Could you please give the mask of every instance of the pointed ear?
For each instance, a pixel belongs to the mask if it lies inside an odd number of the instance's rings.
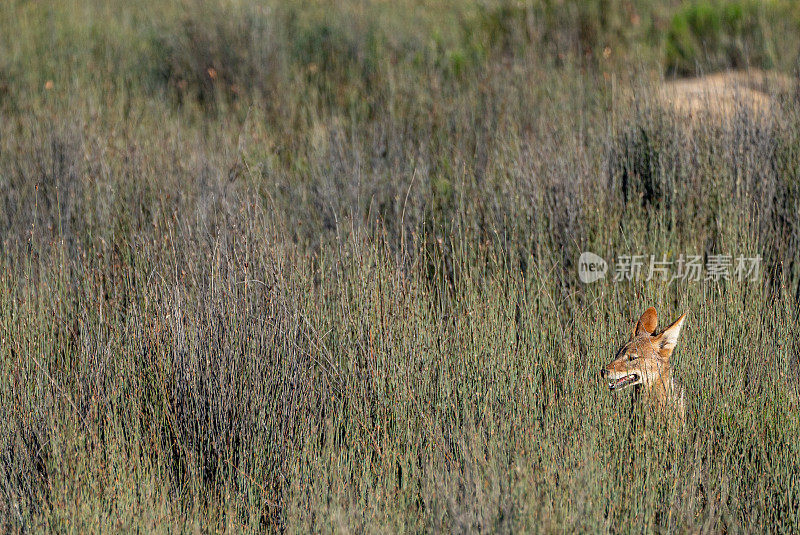
[[[649,307],[642,315],[638,321],[634,331],[634,338],[645,334],[652,334],[656,328],[657,324],[657,314],[654,307]]]
[[[669,359],[677,343],[680,333],[688,312],[687,311],[661,333],[653,339],[653,343],[657,346],[659,352],[664,359]]]

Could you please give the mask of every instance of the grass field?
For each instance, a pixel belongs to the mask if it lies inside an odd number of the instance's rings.
[[[790,2],[697,2],[628,0],[499,2],[438,0],[249,2],[234,0],[36,2],[12,0],[0,4],[0,530],[14,532],[319,532],[797,532],[800,528],[800,105],[796,90],[777,91],[768,114],[739,109],[720,123],[688,120],[658,104],[663,77],[751,67],[794,75],[800,48],[800,11]],[[597,372],[611,360],[641,312],[655,304],[661,325],[690,310],[673,362],[688,394],[686,427],[678,433],[632,403],[627,391],[612,395]],[[761,257],[756,280],[578,281],[578,256],[586,250],[611,261],[623,255]]]

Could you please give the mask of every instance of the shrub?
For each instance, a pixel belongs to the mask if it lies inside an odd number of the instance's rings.
[[[196,0],[189,4],[177,22],[155,29],[151,37],[152,63],[151,71],[158,85],[166,88],[181,103],[188,95],[204,106],[213,106],[221,98],[230,101],[237,99],[242,92],[266,95],[273,91],[280,68],[280,58],[273,11],[268,8],[249,5],[232,5]]]
[[[763,3],[751,0],[713,1],[706,0],[692,3],[675,14],[667,31],[665,47],[665,66],[668,73],[682,75],[696,74],[698,70],[711,71],[720,69],[753,67],[772,68],[779,60],[776,48],[781,48],[783,56],[794,55],[794,51],[784,42],[778,47],[770,28],[780,23],[793,23],[794,10],[785,3],[772,1]],[[785,31],[779,34],[785,37]]]
[[[286,24],[288,31],[288,57],[295,69],[302,73],[309,87],[319,92],[326,103],[346,108],[365,100],[371,101],[377,98],[380,90],[381,66],[389,61],[385,48],[385,38],[375,24],[358,27],[343,20],[309,17],[303,21],[296,12],[288,12]]]

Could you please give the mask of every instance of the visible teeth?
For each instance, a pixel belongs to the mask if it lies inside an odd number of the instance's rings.
[[[636,379],[636,374],[629,374],[629,375],[616,379],[609,381],[608,385],[610,389],[615,389],[621,386],[624,386],[630,383]]]

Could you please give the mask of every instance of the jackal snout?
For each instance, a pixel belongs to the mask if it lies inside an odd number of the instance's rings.
[[[608,382],[609,389],[613,391],[620,390],[633,386],[647,397],[653,398],[659,402],[662,407],[673,406],[683,415],[684,409],[684,400],[683,389],[673,377],[670,361],[687,313],[685,313],[659,334],[654,334],[657,324],[657,314],[654,308],[650,307],[642,315],[634,328],[630,338],[617,352],[613,360],[600,371],[601,377]]]

